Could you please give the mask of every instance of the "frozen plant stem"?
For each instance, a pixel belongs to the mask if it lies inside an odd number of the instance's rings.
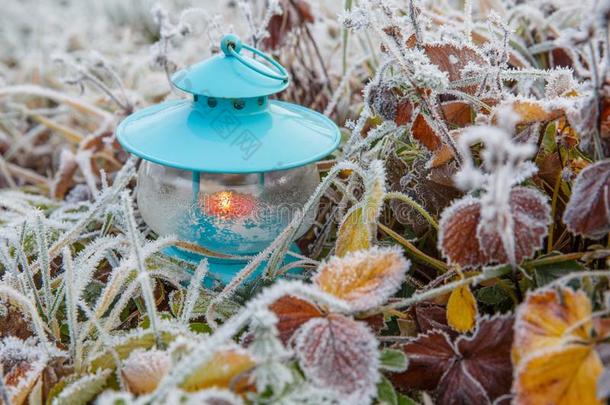
[[[150,279],[142,257],[139,235],[135,221],[131,199],[127,191],[122,194],[121,198],[123,211],[127,223],[129,235],[136,263],[137,277],[141,285],[142,294],[150,321],[151,328],[155,336],[157,348],[162,348],[162,342],[157,325],[157,316],[154,295],[151,285]]]

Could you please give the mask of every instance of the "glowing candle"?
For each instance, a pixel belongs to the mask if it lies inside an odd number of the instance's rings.
[[[250,195],[231,191],[221,191],[207,195],[203,195],[200,201],[200,206],[206,215],[213,216],[223,219],[234,219],[246,217],[252,213],[256,207],[256,201],[254,197]]]

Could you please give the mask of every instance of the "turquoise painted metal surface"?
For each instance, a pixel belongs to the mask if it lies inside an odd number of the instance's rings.
[[[285,89],[289,84],[288,75],[284,67],[267,55],[254,48],[244,44],[234,35],[226,35],[221,42],[221,48],[223,53],[176,72],[172,77],[173,84],[178,88],[191,94],[219,98],[247,98],[264,96],[276,93]],[[241,53],[242,49],[247,49],[272,65],[270,67]]]
[[[126,150],[144,159],[163,165],[186,170],[219,173],[248,173],[287,169],[304,165],[319,160],[334,151],[340,142],[340,130],[330,119],[314,111],[294,104],[272,100],[265,97],[238,99],[213,98],[198,96],[196,101],[186,100],[172,101],[141,110],[125,119],[118,127],[116,133],[118,140]]]

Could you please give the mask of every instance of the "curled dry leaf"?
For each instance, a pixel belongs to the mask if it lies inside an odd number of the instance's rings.
[[[491,318],[481,318],[472,336],[461,335],[453,340],[444,332],[435,329],[425,334],[421,334],[409,342],[400,346],[409,360],[409,366],[405,372],[392,375],[392,379],[398,389],[405,390],[434,390],[438,404],[488,404],[499,397],[509,393],[512,379],[512,368],[510,353],[513,335],[512,329],[513,321],[512,316],[498,316]]]
[[[446,313],[448,325],[457,331],[462,332],[470,331],[475,325],[478,313],[477,302],[468,285],[464,285],[458,287],[452,291],[447,304],[447,311]]]
[[[396,247],[386,248],[374,247],[369,249],[350,253],[343,257],[334,256],[327,261],[322,263],[313,279],[313,283],[323,291],[347,301],[355,311],[364,311],[382,304],[399,289],[411,262],[404,258],[400,249]]]
[[[548,122],[560,118],[564,113],[561,109],[555,108],[550,108],[544,105],[540,100],[530,99],[517,99],[501,104],[494,111],[501,111],[509,106],[518,117],[517,124],[525,125],[537,122]],[[496,123],[498,119],[498,114],[492,114],[492,122]]]
[[[576,179],[572,190],[572,194],[564,212],[563,221],[572,233],[594,239],[598,239],[605,236],[610,230],[610,160],[605,160],[594,163],[580,172]]]
[[[483,265],[488,262],[488,257],[481,248],[477,236],[477,228],[480,221],[480,217],[481,205],[479,200],[470,196],[467,196],[456,201],[442,213],[439,225],[440,229],[439,242],[439,248],[446,257],[448,257],[450,263],[458,264],[463,267],[475,267]]]
[[[526,300],[518,309],[515,324],[515,338],[512,355],[516,370],[514,389],[518,403],[525,404],[552,403],[562,405],[578,403],[585,405],[602,403],[596,397],[596,383],[602,371],[602,364],[594,345],[594,337],[604,330],[595,331],[592,316],[591,303],[584,292],[562,288],[558,290],[542,290],[529,295]]]
[[[492,263],[504,264],[509,263],[509,256],[506,252],[500,235],[491,227],[485,226],[481,221],[481,205],[478,199],[468,196],[457,201],[442,214],[440,224],[439,247],[444,255],[453,263],[466,267],[475,267]],[[550,220],[550,208],[544,196],[537,190],[526,187],[514,187],[510,195],[510,216],[512,220],[515,245],[514,257],[517,263],[532,256],[541,247],[547,232],[547,226]]]
[[[158,350],[152,350],[146,351],[138,350],[131,353],[124,363],[121,371],[130,391],[135,394],[145,394],[154,391],[163,377],[167,374],[171,366],[171,358],[167,352]]]
[[[237,391],[243,390],[247,389],[248,382],[247,379],[243,379],[243,374],[249,371],[255,366],[255,362],[246,351],[238,347],[233,347],[219,350],[206,362],[197,368],[180,386],[187,391],[195,391],[208,388],[232,388]]]
[[[303,325],[297,332],[295,336],[295,352],[305,375],[316,385],[336,392],[349,398],[357,403],[368,403],[376,392],[376,385],[380,377],[378,370],[379,364],[379,353],[377,349],[378,344],[375,337],[365,324],[339,314],[331,314],[326,317],[312,319]]]
[[[318,307],[308,301],[292,296],[286,295],[277,300],[269,307],[277,317],[278,321],[276,325],[280,338],[285,345],[288,342],[298,328],[311,319],[323,315]]]

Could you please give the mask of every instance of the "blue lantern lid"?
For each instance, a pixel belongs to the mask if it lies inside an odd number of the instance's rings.
[[[240,42],[234,35],[226,35],[221,42],[222,53],[175,74],[172,79],[176,86],[194,95],[193,100],[174,100],[149,107],[132,114],[121,122],[116,131],[117,139],[126,150],[144,159],[163,165],[191,171],[222,173],[249,173],[288,169],[304,165],[319,160],[336,149],[340,141],[340,132],[335,123],[323,115],[304,107],[285,102],[267,99],[267,95],[283,90],[288,86],[288,76],[286,70],[269,56]],[[250,50],[268,62],[273,69],[258,61],[240,54],[241,49]]]

